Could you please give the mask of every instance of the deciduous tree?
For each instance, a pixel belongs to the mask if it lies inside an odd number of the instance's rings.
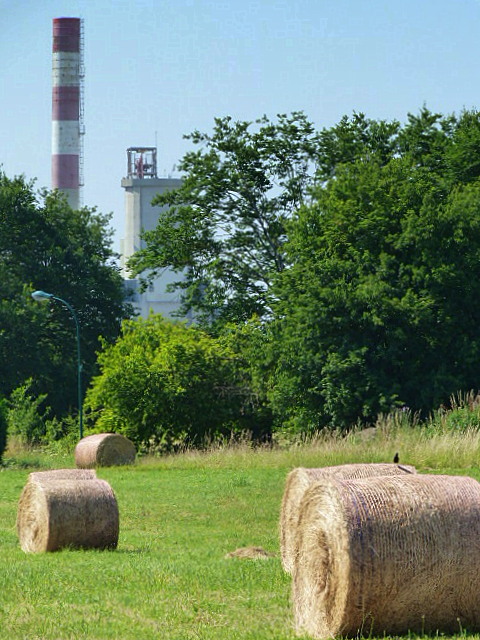
[[[174,286],[182,291],[184,298],[183,313],[193,309],[197,320],[211,326],[247,320],[254,315],[265,316],[269,309],[268,297],[273,275],[285,269],[285,222],[308,197],[308,188],[313,182],[317,137],[313,126],[301,112],[288,115],[280,115],[274,123],[265,117],[253,123],[244,121],[234,122],[230,117],[216,118],[212,134],[196,131],[188,137],[196,148],[185,155],[178,167],[184,175],[183,184],[180,188],[156,197],[153,203],[169,207],[160,217],[157,228],[144,234],[146,246],[131,257],[129,267],[137,274],[150,270],[153,276],[162,268],[171,267],[182,275]]]
[[[418,116],[411,116],[403,127],[391,127],[391,140],[382,139],[380,151],[362,144],[361,136],[353,136],[352,146],[358,150],[341,162],[331,161],[336,170],[317,187],[314,205],[299,209],[289,229],[288,260],[291,266],[279,276],[276,292],[275,321],[271,327],[276,360],[270,395],[279,419],[289,421],[293,428],[312,429],[330,425],[346,429],[358,420],[373,421],[379,412],[406,405],[414,411],[429,411],[448,401],[450,394],[478,388],[480,377],[480,136],[480,114],[474,111],[444,118],[423,108]]]
[[[21,177],[10,179],[0,172],[0,394],[6,395],[29,378],[33,379],[34,392],[48,394],[48,403],[59,416],[77,406],[76,392],[77,366],[75,327],[70,313],[63,305],[52,303],[41,305],[33,301],[30,294],[35,289],[42,289],[68,301],[76,311],[80,322],[84,386],[94,372],[99,335],[110,341],[118,335],[122,318],[131,314],[130,305],[125,302],[122,281],[111,246],[110,216],[98,214],[94,209],[84,208],[74,212],[59,193],[35,193],[34,184]]]

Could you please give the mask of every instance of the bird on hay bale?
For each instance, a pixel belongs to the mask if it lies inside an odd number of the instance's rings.
[[[393,460],[394,463],[397,464],[399,463],[399,453],[397,452],[394,457]]]

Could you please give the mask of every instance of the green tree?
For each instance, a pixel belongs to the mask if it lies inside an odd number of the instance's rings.
[[[343,116],[339,123],[330,128],[324,128],[319,133],[316,154],[318,169],[316,175],[316,182],[325,183],[334,178],[338,168],[361,159],[374,160],[381,165],[387,163],[399,150],[398,134],[401,128],[400,122],[396,121],[373,120],[368,118],[362,113],[354,113],[351,117]]]
[[[247,320],[254,315],[263,316],[269,311],[268,295],[273,275],[285,268],[284,242],[286,221],[305,200],[313,178],[317,135],[313,126],[302,113],[279,115],[275,123],[265,117],[255,122],[233,122],[230,117],[216,118],[212,134],[196,132],[186,137],[198,148],[184,156],[178,167],[185,175],[181,188],[156,196],[154,204],[168,206],[168,210],[161,215],[156,229],[143,234],[146,246],[131,257],[129,266],[136,275],[150,269],[153,276],[162,268],[170,267],[183,275],[173,287],[183,290],[183,312],[194,310],[197,321],[217,326]]]
[[[167,321],[156,314],[148,318],[124,322],[121,337],[113,344],[105,344],[98,358],[100,370],[87,393],[85,406],[97,430],[114,430],[124,434],[140,445],[162,447],[168,449],[180,445],[201,445],[208,439],[248,430],[252,425],[251,399],[255,397],[240,370],[237,355],[226,340],[212,338],[197,327]]]
[[[334,176],[317,186],[314,205],[299,209],[289,229],[288,260],[292,266],[279,276],[276,290],[275,322],[271,325],[271,348],[275,353],[270,395],[275,413],[295,430],[316,429],[329,424],[344,429],[358,421],[372,421],[379,412],[405,405],[416,411],[428,412],[459,391],[477,388],[480,377],[480,160],[480,114],[474,111],[446,117],[422,109],[418,116],[410,115],[405,125],[391,127],[391,140],[381,144],[392,150],[392,154],[378,153],[359,142],[355,153],[343,162],[332,161]]]
[[[131,306],[124,301],[123,283],[111,247],[111,231],[108,227],[110,216],[100,215],[93,209],[84,208],[74,212],[58,193],[35,193],[33,184],[22,177],[10,179],[0,172],[0,394],[6,395],[29,379],[33,378],[32,393],[48,395],[48,404],[58,416],[77,406],[76,393],[77,367],[75,329],[72,317],[66,308],[52,303],[41,305],[33,301],[30,294],[35,289],[43,289],[69,301],[76,311],[81,325],[83,372],[85,387],[95,369],[96,351],[99,347],[98,336],[102,335],[107,340],[114,340],[119,332],[122,318],[131,314]]]

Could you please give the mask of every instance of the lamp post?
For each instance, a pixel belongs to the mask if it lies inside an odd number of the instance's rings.
[[[61,298],[49,293],[39,290],[37,290],[31,294],[34,300],[41,302],[45,302],[49,300],[55,300],[65,305],[72,315],[75,323],[76,330],[77,352],[78,391],[79,426],[80,438],[81,440],[83,437],[83,416],[82,399],[81,378],[82,366],[81,359],[80,336],[80,328],[77,316],[72,306],[66,301]]]

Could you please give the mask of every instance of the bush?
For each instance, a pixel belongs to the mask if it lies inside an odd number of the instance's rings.
[[[429,421],[430,425],[434,425],[442,431],[448,431],[465,432],[471,430],[480,431],[480,393],[472,391],[464,393],[460,392],[451,396],[448,406],[443,406],[434,412]]]
[[[254,441],[270,441],[274,429],[273,416],[267,394],[268,388],[266,382],[270,365],[265,325],[255,316],[250,322],[236,325],[231,324],[224,327],[219,338],[235,355],[233,363],[235,371],[236,388],[241,400],[241,410],[243,425]]]
[[[152,314],[148,319],[138,319],[124,322],[121,336],[114,345],[104,344],[98,359],[101,374],[96,377],[86,395],[85,404],[87,420],[96,431],[114,431],[122,433],[139,445],[169,449],[186,444],[195,446],[212,439],[244,431],[251,422],[251,412],[245,411],[245,397],[251,394],[238,365],[238,357],[227,340],[215,339],[198,328],[170,322]]]
[[[9,406],[6,415],[9,434],[18,436],[23,444],[28,445],[35,445],[40,443],[44,439],[47,429],[47,416],[50,409],[42,407],[46,399],[46,394],[35,396],[32,392],[32,387],[33,381],[30,379],[23,384],[13,390],[10,396]]]

